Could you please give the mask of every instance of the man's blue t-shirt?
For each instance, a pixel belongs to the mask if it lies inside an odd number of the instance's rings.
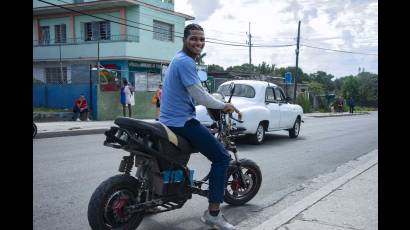
[[[159,120],[167,126],[176,127],[183,127],[186,121],[196,117],[195,106],[195,100],[189,93],[186,88],[189,86],[200,83],[200,81],[196,69],[196,65],[193,59],[187,55],[183,51],[179,51],[172,60],[168,68],[166,76],[163,85],[162,97],[160,111],[160,116]]]

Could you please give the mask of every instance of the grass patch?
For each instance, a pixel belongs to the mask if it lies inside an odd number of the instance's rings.
[[[357,112],[364,112],[373,111],[377,111],[377,108],[368,107],[356,106],[355,105],[354,111]]]

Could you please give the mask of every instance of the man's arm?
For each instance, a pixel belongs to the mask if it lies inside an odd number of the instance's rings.
[[[208,108],[215,109],[224,109],[225,105],[226,104],[216,99],[211,95],[207,92],[204,89],[200,84],[194,84],[189,86],[188,85],[187,89],[190,94],[195,100],[198,104],[203,105]]]

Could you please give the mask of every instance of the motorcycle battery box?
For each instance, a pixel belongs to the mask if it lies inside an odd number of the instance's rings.
[[[162,180],[163,178],[163,183],[179,183],[184,181],[184,175],[182,170],[167,170],[162,172],[161,171]],[[193,178],[194,170],[189,170],[189,178],[191,186],[193,185]]]
[[[156,183],[154,183],[154,192],[158,194],[159,195],[172,195],[177,194],[183,191],[183,189],[184,175],[182,170],[168,170],[160,172],[160,177],[155,178]],[[190,170],[189,173],[190,184],[192,185],[193,181],[193,170]]]

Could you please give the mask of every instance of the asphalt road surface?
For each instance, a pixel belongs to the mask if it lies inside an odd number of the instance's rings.
[[[223,205],[223,210],[228,219],[235,225],[267,206],[272,205],[297,186],[320,175],[334,171],[338,166],[363,155],[377,148],[378,140],[378,115],[376,111],[368,115],[320,118],[306,117],[302,123],[300,136],[296,139],[290,139],[285,131],[274,132],[268,134],[264,144],[259,146],[249,145],[243,140],[238,141],[238,153],[240,158],[246,158],[254,160],[262,168],[263,182],[258,195],[246,205],[241,207],[232,207],[228,205]],[[95,188],[105,179],[116,174],[121,158],[127,152],[103,146],[104,134],[37,139],[33,139],[33,230],[81,230],[90,229],[87,218],[87,210],[89,199]],[[194,195],[181,209],[145,217],[138,229],[161,230],[181,230],[204,229],[204,225],[200,222],[199,218],[208,205],[205,198]],[[193,154],[189,163],[189,167],[195,170],[194,179],[201,179],[209,171],[210,165],[207,159],[200,154]]]

